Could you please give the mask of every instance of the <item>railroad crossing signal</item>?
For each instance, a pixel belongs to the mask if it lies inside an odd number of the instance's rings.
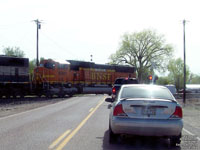
[[[154,75],[149,75],[148,78],[149,83],[151,84],[155,84],[156,82],[157,79],[158,81],[158,76],[156,75],[152,76]]]
[[[153,80],[153,76],[151,75],[149,75],[148,78],[151,82]]]

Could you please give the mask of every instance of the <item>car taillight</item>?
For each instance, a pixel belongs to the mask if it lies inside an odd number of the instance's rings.
[[[114,86],[112,89],[112,93],[115,94],[116,94],[116,88]]]
[[[175,112],[174,112],[170,118],[182,118],[182,108],[180,106],[176,106]]]
[[[118,104],[120,105],[115,106],[113,113],[113,116],[127,116],[125,112],[123,111],[122,104]]]

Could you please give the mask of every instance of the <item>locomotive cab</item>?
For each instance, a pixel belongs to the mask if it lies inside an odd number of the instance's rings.
[[[45,92],[42,93],[47,93],[46,95],[51,94],[49,95],[54,95],[63,96],[67,94],[71,96],[75,92],[73,88],[71,88],[71,83],[69,83],[69,65],[67,62],[61,63],[56,62],[51,59],[46,59],[48,60],[43,60],[40,62],[40,66],[36,67],[34,70],[34,81],[36,84],[36,85],[41,87],[40,89]],[[41,93],[40,95],[42,95]],[[37,88],[38,90],[38,87]]]
[[[48,60],[43,60],[40,62],[40,66],[36,67],[34,70],[35,78],[35,82],[40,83],[46,82],[50,84],[66,84],[68,81],[67,75],[69,71],[69,64],[65,63],[66,64],[62,63],[62,64],[57,62],[50,59],[46,59]]]

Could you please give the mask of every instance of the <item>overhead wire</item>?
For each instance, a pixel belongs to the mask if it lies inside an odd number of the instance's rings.
[[[51,45],[53,41],[53,44],[63,50],[67,51],[70,55],[74,57],[78,57],[79,56],[75,54],[64,47],[62,46],[56,41],[45,33],[43,32],[41,32],[41,35],[44,35],[47,39],[51,41]]]
[[[50,36],[46,34],[46,33],[41,30],[40,33],[40,35],[44,37],[51,42],[48,43],[53,44],[57,47],[58,47],[62,50],[67,51],[67,53],[73,57],[78,57],[76,58],[80,57],[71,51],[67,49],[61,45]],[[29,22],[25,21],[27,22],[18,22],[10,24],[0,24],[0,32],[2,28],[7,30],[14,29],[15,26],[15,29],[17,25],[17,28],[20,27],[25,24],[30,24],[30,20]],[[31,42],[30,41],[30,37],[26,35],[31,32],[27,30],[26,32],[20,32],[20,34],[19,34],[21,38],[13,39],[11,40],[13,41],[16,43],[20,43],[22,41],[30,43],[33,43]],[[7,42],[3,42],[5,43],[8,43],[11,39],[12,38],[7,37],[5,34],[1,34],[1,38],[6,39],[8,39],[5,41],[9,41]],[[17,32],[21,31],[19,30],[15,31]],[[26,49],[31,49],[27,47]],[[23,47],[26,47],[24,44]],[[2,45],[3,47],[5,46],[3,45]],[[2,44],[1,42],[0,44]],[[17,44],[16,46],[18,46]],[[33,46],[35,46],[34,44]],[[32,24],[32,21],[31,22]]]

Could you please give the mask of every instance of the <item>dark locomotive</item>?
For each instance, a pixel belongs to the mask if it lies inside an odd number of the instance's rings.
[[[62,97],[66,95],[72,96],[74,94],[79,93],[102,94],[102,93],[111,94],[112,85],[116,78],[123,77],[128,77],[135,78],[136,76],[134,67],[119,65],[96,64],[92,62],[77,61],[73,60],[69,60],[63,63],[57,62],[51,59],[42,60],[39,66],[34,69],[33,75],[29,75],[29,62],[28,58],[23,58],[4,56],[0,56],[0,97],[8,97],[6,98],[14,97],[14,98],[18,96],[23,97],[27,95],[36,95],[40,96],[44,95],[48,97],[51,97],[55,95]]]
[[[27,94],[28,94],[30,88],[29,71],[29,60],[26,58],[21,58],[4,56],[0,56],[0,97],[5,96],[8,98],[12,95],[14,97],[16,97],[18,95],[22,96],[22,97]]]

